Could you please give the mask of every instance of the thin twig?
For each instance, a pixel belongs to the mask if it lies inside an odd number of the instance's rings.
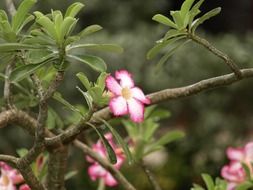
[[[224,61],[227,65],[235,74],[238,78],[240,78],[242,74],[239,68],[233,60],[226,54],[219,50],[215,47],[209,42],[207,40],[196,35],[190,34],[189,32],[188,37],[191,39],[195,42],[205,47],[206,48],[215,55],[220,58],[224,60]]]

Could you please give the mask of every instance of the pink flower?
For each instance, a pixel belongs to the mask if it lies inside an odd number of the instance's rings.
[[[3,162],[0,162],[1,173],[0,180],[0,190],[16,190],[16,184],[22,183],[24,180],[22,176],[17,170],[10,167],[10,166]]]
[[[20,186],[19,189],[20,190],[31,190],[31,188],[26,184],[24,184]]]
[[[92,181],[93,180],[94,181],[98,179],[103,179],[106,186],[114,186],[118,184],[117,182],[111,174],[97,162],[91,158],[87,156],[86,159],[89,162],[93,164],[88,168],[88,173]],[[117,158],[117,162],[114,166],[115,168],[120,169],[120,168],[124,162],[125,158],[121,149],[117,147],[113,140],[112,134],[109,133],[105,135],[105,136],[110,144],[114,150]],[[101,140],[98,140],[96,144],[93,145],[92,149],[101,156],[101,157],[106,158],[106,150]]]
[[[129,113],[130,115],[131,120],[135,122],[142,122],[144,119],[144,104],[150,104],[150,99],[146,97],[141,89],[137,87],[135,87],[134,82],[131,75],[128,71],[125,70],[115,71],[115,78],[110,75],[106,77],[106,85],[110,92],[113,94],[109,104],[110,109],[115,116],[120,116],[125,115]]]
[[[227,156],[230,160],[230,164],[223,167],[221,171],[221,176],[228,181],[228,185],[227,190],[231,190],[235,189],[237,185],[247,180],[246,172],[244,170],[242,163],[246,164],[249,169],[250,172],[253,173],[253,169],[251,164],[253,161],[253,142],[251,142],[246,144],[243,148],[235,148],[229,147],[227,150]]]

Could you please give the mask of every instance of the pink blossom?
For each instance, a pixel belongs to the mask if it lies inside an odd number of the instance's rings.
[[[253,173],[253,169],[251,164],[253,161],[253,142],[251,142],[246,144],[243,148],[235,148],[229,147],[226,152],[228,157],[230,161],[230,165],[226,165],[222,168],[221,173],[222,177],[228,181],[228,185],[227,189],[229,190],[233,190],[239,184],[247,180],[246,172],[244,170],[242,163],[246,164],[249,169],[250,172]]]
[[[20,186],[19,189],[20,190],[31,190],[31,188],[26,184],[24,184]]]
[[[93,180],[94,181],[98,179],[103,179],[106,186],[114,186],[118,184],[117,182],[111,174],[110,172],[109,172],[104,168],[97,162],[91,158],[87,156],[86,159],[89,162],[93,164],[88,168],[88,173],[92,181]],[[120,169],[120,168],[124,162],[125,158],[121,149],[117,147],[113,140],[112,134],[109,133],[105,135],[105,136],[110,144],[114,150],[117,158],[117,162],[114,166],[115,168]],[[107,158],[106,150],[101,140],[98,140],[97,143],[92,146],[93,151],[94,151],[104,158]]]
[[[24,180],[22,176],[17,170],[10,167],[10,166],[3,162],[0,162],[1,173],[0,180],[0,189],[3,190],[16,190],[16,184],[22,183]]]
[[[106,85],[109,90],[112,94],[112,98],[110,100],[109,107],[112,112],[115,116],[120,116],[124,115],[129,114],[132,121],[137,122],[142,122],[144,119],[144,104],[150,104],[150,99],[146,97],[141,89],[135,86],[134,82],[131,75],[128,71],[125,70],[115,71],[115,78],[110,75],[106,77]]]

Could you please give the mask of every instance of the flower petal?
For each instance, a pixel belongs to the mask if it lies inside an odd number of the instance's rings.
[[[123,88],[126,87],[130,88],[134,87],[134,82],[131,75],[128,71],[124,70],[118,70],[120,71],[116,71],[115,74],[116,79],[120,80],[120,84]]]
[[[246,144],[245,147],[245,154],[247,161],[252,162],[253,162],[253,142],[250,142]]]
[[[105,81],[106,85],[106,86],[109,90],[111,92],[116,95],[120,95],[121,93],[122,88],[116,80],[115,78],[109,75],[110,76],[107,76]]]
[[[117,185],[118,183],[109,172],[108,172],[104,178],[105,184],[108,186],[112,187]]]
[[[127,104],[126,100],[121,96],[120,96],[113,98],[110,100],[109,107],[112,113],[116,116],[120,116],[124,115],[128,113]]]
[[[146,97],[141,89],[137,87],[135,87],[131,89],[132,96],[136,99],[140,101],[145,104],[150,104],[150,99]]]
[[[20,186],[19,189],[20,190],[31,190],[31,188],[26,184],[24,184]]]
[[[232,160],[242,161],[244,159],[244,155],[245,153],[243,148],[234,148],[230,147],[226,150],[228,151],[226,152],[229,159]]]
[[[127,101],[128,107],[128,111],[130,115],[130,119],[135,122],[138,123],[143,121],[144,119],[144,105],[139,101],[133,98],[128,100]]]
[[[95,164],[91,165],[88,169],[88,174],[93,181],[94,181],[98,178],[105,176],[107,172],[103,167],[98,164]]]

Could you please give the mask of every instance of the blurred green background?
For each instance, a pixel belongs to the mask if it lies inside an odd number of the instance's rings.
[[[164,190],[175,189],[185,190],[190,188],[192,183],[201,183],[200,174],[206,172],[219,177],[221,166],[226,163],[225,152],[227,146],[238,146],[251,140],[253,134],[252,93],[252,79],[247,79],[230,86],[212,90],[189,97],[163,103],[159,105],[171,111],[171,117],[161,123],[162,127],[160,133],[173,129],[183,129],[186,133],[186,137],[182,140],[167,146],[166,150],[148,159],[159,182]],[[124,53],[119,55],[109,54],[100,54],[108,64],[108,72],[113,72],[117,69],[126,69],[132,72],[137,85],[142,87],[147,94],[161,89],[178,87],[191,84],[200,80],[231,72],[222,61],[214,56],[205,49],[193,43],[189,43],[174,54],[159,73],[155,73],[154,68],[159,59],[159,55],[155,60],[146,60],[145,54],[164,33],[168,29],[150,20],[155,13],[161,13],[168,16],[170,10],[178,9],[183,1],[179,0],[147,0],[143,1],[131,0],[79,0],[86,5],[80,15],[79,28],[81,29],[91,24],[99,24],[105,29],[93,36],[86,41],[100,43],[117,43],[125,49]],[[223,7],[221,14],[206,22],[198,32],[199,35],[206,38],[219,49],[230,55],[241,68],[252,67],[253,27],[253,1],[249,0],[238,1],[234,0],[206,0],[202,7],[203,12],[219,6]],[[94,189],[97,184],[89,180],[86,170],[88,166],[84,161],[85,157],[81,152],[74,149],[70,152],[70,169],[78,169],[78,175],[67,182],[67,189]],[[20,129],[12,127],[0,131],[0,152],[13,154],[16,148],[31,146],[31,139]],[[73,103],[83,103],[81,97],[75,87],[79,82],[73,74],[83,70],[92,81],[96,79],[97,74],[81,65],[73,65],[66,75],[64,83],[61,87],[65,97]],[[147,179],[142,170],[135,166],[125,166],[122,171],[139,190],[147,190],[151,189]],[[66,0],[39,0],[34,9],[46,13],[53,9],[65,10],[74,1]],[[0,1],[0,6],[5,9],[4,1]],[[122,189],[118,187],[112,189]]]

